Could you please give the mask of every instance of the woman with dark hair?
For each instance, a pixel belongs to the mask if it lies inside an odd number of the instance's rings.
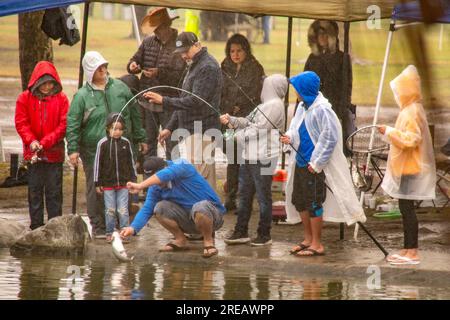
[[[221,64],[224,82],[221,101],[221,110],[223,114],[227,113],[232,116],[237,117],[246,117],[260,102],[260,97],[264,74],[264,70],[262,66],[251,53],[251,49],[249,41],[242,34],[234,34],[227,42],[225,50],[226,57]],[[237,146],[234,142],[234,152],[228,156],[227,177],[227,182],[225,206],[228,210],[232,210],[236,209],[236,196],[238,188],[239,165],[237,163]],[[224,152],[226,153],[225,147],[226,143],[224,141]]]

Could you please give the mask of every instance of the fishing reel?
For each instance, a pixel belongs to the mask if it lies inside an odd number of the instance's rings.
[[[235,128],[230,124],[232,123],[228,123],[227,125],[227,129],[223,134],[223,139],[226,141],[233,140],[235,137],[236,132]]]

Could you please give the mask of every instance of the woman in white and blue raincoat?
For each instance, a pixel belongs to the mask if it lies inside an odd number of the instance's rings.
[[[305,239],[292,249],[290,253],[300,256],[310,256],[323,255],[325,250],[321,242],[322,221],[345,222],[349,225],[359,221],[364,223],[366,218],[362,207],[355,193],[346,159],[342,151],[342,136],[341,127],[338,119],[330,104],[320,91],[320,79],[315,72],[308,71],[291,78],[290,82],[295,89],[298,97],[301,102],[292,120],[288,131],[280,140],[287,145],[291,144],[297,151],[291,150],[286,196],[286,209],[289,222],[302,221],[305,231]]]

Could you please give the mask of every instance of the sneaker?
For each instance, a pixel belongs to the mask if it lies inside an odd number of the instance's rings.
[[[243,234],[239,232],[235,231],[234,231],[232,235],[224,239],[224,242],[227,244],[244,244],[250,242],[250,237],[249,239],[248,234]]]
[[[252,239],[251,244],[251,246],[263,246],[272,244],[272,242],[271,238],[265,237],[264,238],[259,236],[255,237],[257,238]]]
[[[109,234],[105,236],[106,241],[107,243],[111,243],[113,239],[112,236],[112,234]]]

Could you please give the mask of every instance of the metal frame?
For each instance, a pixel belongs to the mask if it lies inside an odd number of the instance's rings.
[[[86,1],[84,9],[83,26],[81,50],[80,54],[79,77],[79,89],[83,83],[83,75],[84,75],[81,62],[86,50],[87,35],[88,23],[88,18],[89,6],[91,1]],[[288,16],[287,52],[286,53],[286,67],[285,73],[288,79],[290,75],[291,61],[292,39],[292,30],[293,18]],[[74,172],[73,190],[72,203],[72,213],[75,214],[76,212],[77,185],[78,175],[78,169],[79,168],[75,167]],[[362,223],[358,222],[357,225],[361,226],[362,228],[374,242],[377,246],[383,253],[386,257],[388,253],[370,233],[364,226]],[[348,54],[348,49],[349,27],[350,22],[345,22],[345,30],[344,43]],[[344,237],[344,224],[340,224],[340,236],[342,240]],[[285,102],[288,102],[289,96],[289,88],[287,94],[285,98]],[[284,169],[285,157],[283,153],[282,160],[282,165]],[[287,115],[287,109],[288,105],[285,104],[285,115]]]

